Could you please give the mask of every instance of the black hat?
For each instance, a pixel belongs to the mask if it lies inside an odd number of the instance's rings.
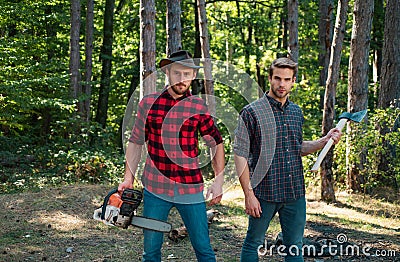
[[[176,62],[182,65],[190,68],[197,69],[202,68],[202,66],[199,66],[194,63],[192,56],[189,51],[184,50],[180,50],[169,55],[168,58],[162,59],[159,64],[160,68],[164,71],[166,70],[163,68],[170,64]]]

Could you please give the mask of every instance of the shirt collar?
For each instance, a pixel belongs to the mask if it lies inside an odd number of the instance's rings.
[[[265,97],[267,98],[270,103],[271,104],[272,104],[278,108],[285,108],[289,105],[290,101],[288,97],[286,101],[282,106],[282,103],[276,100],[270,96],[266,93],[265,92]]]

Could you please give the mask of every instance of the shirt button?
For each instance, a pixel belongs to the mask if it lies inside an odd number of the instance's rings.
[[[287,164],[290,164],[290,161],[288,161]]]
[[[289,149],[286,149],[287,152],[289,152]]]

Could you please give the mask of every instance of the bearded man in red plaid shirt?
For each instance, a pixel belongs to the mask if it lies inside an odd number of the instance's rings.
[[[198,261],[215,261],[215,255],[210,243],[206,213],[206,207],[203,192],[204,186],[198,158],[198,133],[202,137],[206,144],[214,150],[212,164],[215,175],[214,183],[208,188],[206,199],[212,196],[209,205],[220,203],[222,196],[223,174],[225,163],[224,149],[222,138],[211,116],[203,99],[191,95],[189,88],[200,66],[195,65],[191,53],[181,50],[160,61],[160,68],[166,73],[168,80],[168,85],[159,93],[147,95],[140,101],[135,122],[126,152],[126,166],[124,180],[119,186],[120,193],[126,188],[132,188],[135,173],[141,157],[142,147],[147,141],[147,156],[142,181],[144,188],[144,204],[143,215],[147,217],[166,221],[172,207],[176,207],[186,227]],[[161,250],[163,239],[162,233],[144,229],[144,244],[143,261],[161,261]]]

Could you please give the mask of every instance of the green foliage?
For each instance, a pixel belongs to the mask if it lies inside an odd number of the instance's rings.
[[[129,96],[139,83],[139,1],[121,1],[114,15],[114,34],[107,128],[102,130],[96,123],[83,121],[76,113],[77,100],[71,98],[69,83],[69,67],[70,1],[56,0],[36,1],[1,1],[0,6],[0,63],[0,184],[2,192],[77,182],[98,183],[102,182],[115,183],[122,178],[123,160],[120,137],[120,128]],[[279,54],[285,53],[282,18],[286,16],[285,9],[286,1],[265,0],[261,2],[229,1],[218,1],[207,4],[208,25],[212,58],[228,62],[248,73],[252,79],[266,82],[268,65]],[[322,118],[321,100],[325,90],[319,86],[318,2],[308,0],[299,2],[299,43],[300,49],[298,81],[290,99],[301,106],[305,115],[304,139],[310,140],[320,137]],[[368,152],[363,174],[367,181],[367,187],[378,185],[395,174],[399,182],[399,163],[394,153],[399,141],[398,131],[381,134],[382,119],[386,119],[388,127],[393,123],[388,120],[396,116],[397,111],[375,111],[370,117],[370,121],[351,151],[353,161],[357,161],[361,149]],[[92,96],[91,101],[91,115],[93,119],[96,110],[101,74],[100,49],[103,39],[104,0],[96,1],[95,10]],[[220,83],[215,83],[215,94],[224,114],[237,114],[248,102],[238,92]],[[195,48],[195,6],[193,0],[183,0],[182,5],[182,47],[193,52]],[[346,32],[339,83],[337,87],[336,106],[338,114],[347,108],[347,68],[349,53],[349,32]],[[166,1],[156,1],[156,30],[157,62],[165,55],[166,31],[165,24]],[[338,185],[345,185],[345,143],[340,143],[336,149],[334,169]],[[217,123],[225,142],[226,156],[232,152],[231,123],[222,123],[219,119]],[[85,11],[83,0],[81,18],[81,61],[84,69]],[[383,174],[378,172],[380,154],[388,157],[388,171]],[[315,155],[303,159],[306,170],[312,165]],[[376,97],[374,90],[370,89],[370,108],[374,108]],[[251,89],[249,85],[238,81],[234,83]],[[208,156],[207,148],[201,148],[206,160]],[[257,67],[263,79],[257,79]],[[249,31],[253,33],[249,39]]]
[[[111,128],[103,129],[93,123],[90,125],[82,125],[81,119],[68,119],[57,123],[59,129],[62,134],[54,133],[49,137],[45,145],[41,144],[39,138],[38,141],[33,141],[31,136],[20,137],[11,139],[4,136],[0,137],[0,156],[2,160],[0,163],[0,177],[1,175],[0,187],[2,192],[11,192],[11,191],[45,187],[78,182],[89,183],[108,183],[115,184],[123,177],[124,163],[124,156],[120,149],[115,146],[114,138],[115,134]]]
[[[384,110],[379,109],[369,112],[368,124],[353,125],[354,131],[351,135],[345,134],[342,138],[342,142],[335,146],[334,164],[333,168],[337,187],[345,189],[346,185],[346,173],[347,168],[346,163],[350,163],[360,169],[360,173],[364,182],[361,186],[366,193],[371,192],[371,189],[378,187],[387,186],[398,189],[400,181],[400,160],[398,156],[399,150],[398,146],[400,143],[399,120],[400,109],[388,108]],[[386,170],[382,170],[382,165],[386,166]]]

